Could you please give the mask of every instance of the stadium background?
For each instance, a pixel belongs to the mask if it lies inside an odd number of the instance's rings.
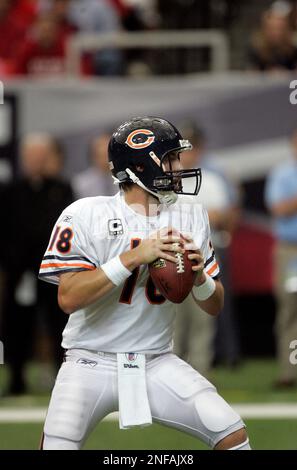
[[[190,119],[202,125],[207,135],[209,151],[214,155],[216,165],[241,187],[241,210],[240,223],[234,235],[231,248],[232,293],[239,332],[241,356],[239,364],[233,367],[222,364],[212,369],[211,378],[223,396],[240,410],[248,425],[252,446],[257,449],[296,449],[296,422],[297,418],[296,389],[277,391],[272,387],[276,374],[274,324],[276,305],[274,289],[272,257],[274,242],[271,219],[264,204],[263,191],[268,172],[274,165],[284,162],[290,155],[289,137],[296,126],[296,106],[290,103],[290,82],[296,78],[296,72],[258,72],[250,68],[246,52],[248,39],[259,22],[262,14],[273,3],[268,1],[230,2],[193,1],[128,2],[129,15],[122,17],[121,32],[115,28],[112,34],[121,34],[124,28],[131,35],[146,29],[151,35],[157,31],[184,30],[209,32],[218,31],[227,42],[227,68],[211,62],[211,47],[199,47],[152,49],[148,47],[132,52],[122,52],[123,70],[105,75],[97,70],[76,76],[73,72],[58,76],[43,76],[15,73],[8,67],[2,67],[1,71],[5,92],[4,103],[0,107],[0,175],[3,186],[20,176],[19,151],[20,138],[29,133],[44,132],[59,138],[65,149],[66,157],[63,178],[70,180],[89,165],[88,150],[90,139],[112,129],[129,116],[148,114],[163,116],[175,123]],[[52,378],[42,383],[42,370],[51,368],[51,356],[45,352],[36,332],[33,355],[27,365],[28,393],[15,396],[7,393],[9,365],[0,366],[0,449],[37,448]],[[90,448],[124,449],[132,448],[163,449],[200,448],[200,444],[188,436],[156,426],[139,433],[135,431],[119,432],[117,422],[109,420],[100,424],[86,446]],[[5,269],[1,268],[2,296],[5,289]],[[40,2],[14,2],[28,6]],[[0,336],[5,348],[7,338]]]

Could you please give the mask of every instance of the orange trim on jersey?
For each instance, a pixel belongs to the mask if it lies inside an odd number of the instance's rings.
[[[218,267],[219,267],[218,263],[215,263],[215,264],[211,269],[207,271],[208,276],[209,275],[213,274]]]
[[[62,263],[50,263],[46,264],[41,264],[40,269],[44,269],[54,267],[82,267],[86,268],[90,270],[94,270],[97,269],[93,266],[88,265],[80,263],[68,263],[70,264]]]

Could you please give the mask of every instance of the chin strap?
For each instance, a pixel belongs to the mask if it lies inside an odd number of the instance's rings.
[[[166,191],[154,192],[147,188],[135,174],[128,168],[125,169],[127,170],[125,170],[132,182],[136,184],[143,189],[151,194],[158,199],[160,203],[165,205],[168,206],[175,203],[176,202],[178,197],[177,194],[172,191]],[[114,184],[118,184],[122,182],[117,178],[113,176],[112,177],[114,181]]]
[[[113,179],[113,183],[114,185],[122,183],[121,182],[121,181],[113,175],[111,175],[112,179]]]

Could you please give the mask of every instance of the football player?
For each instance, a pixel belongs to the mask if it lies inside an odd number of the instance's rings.
[[[78,200],[63,211],[55,226],[40,268],[40,278],[58,285],[58,303],[70,317],[63,333],[62,345],[65,350],[65,359],[58,374],[51,398],[44,428],[43,449],[80,449],[93,428],[109,413],[119,410],[120,427],[144,426],[155,422],[181,430],[198,438],[212,448],[246,450],[250,448],[244,424],[240,417],[223,399],[212,384],[190,366],[171,352],[175,312],[174,305],[157,291],[148,272],[148,264],[159,258],[176,262],[175,253],[193,250],[188,256],[196,262],[192,268],[197,273],[191,294],[197,304],[210,315],[218,315],[223,303],[223,288],[219,278],[219,267],[212,247],[207,212],[190,196],[198,193],[201,183],[201,169],[182,170],[181,152],[191,148],[190,142],[183,139],[178,130],[166,120],[153,117],[132,118],[124,123],[113,133],[109,145],[109,160],[113,178],[120,186],[120,191],[113,197],[95,197]],[[183,182],[185,178],[192,182],[192,188],[183,193]]]

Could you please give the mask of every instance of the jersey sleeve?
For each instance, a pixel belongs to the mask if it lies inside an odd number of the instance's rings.
[[[64,273],[73,272],[78,272],[88,270],[94,270],[99,264],[96,258],[96,253],[88,236],[82,220],[78,216],[64,212],[57,221],[52,232],[48,246],[41,263],[39,273],[39,279],[55,284],[59,284],[59,276]]]
[[[203,214],[205,222],[205,237],[202,244],[201,250],[204,258],[205,264],[204,263],[206,273],[213,278],[218,278],[220,273],[220,269],[211,240],[211,234],[208,215],[206,210],[203,208]]]

